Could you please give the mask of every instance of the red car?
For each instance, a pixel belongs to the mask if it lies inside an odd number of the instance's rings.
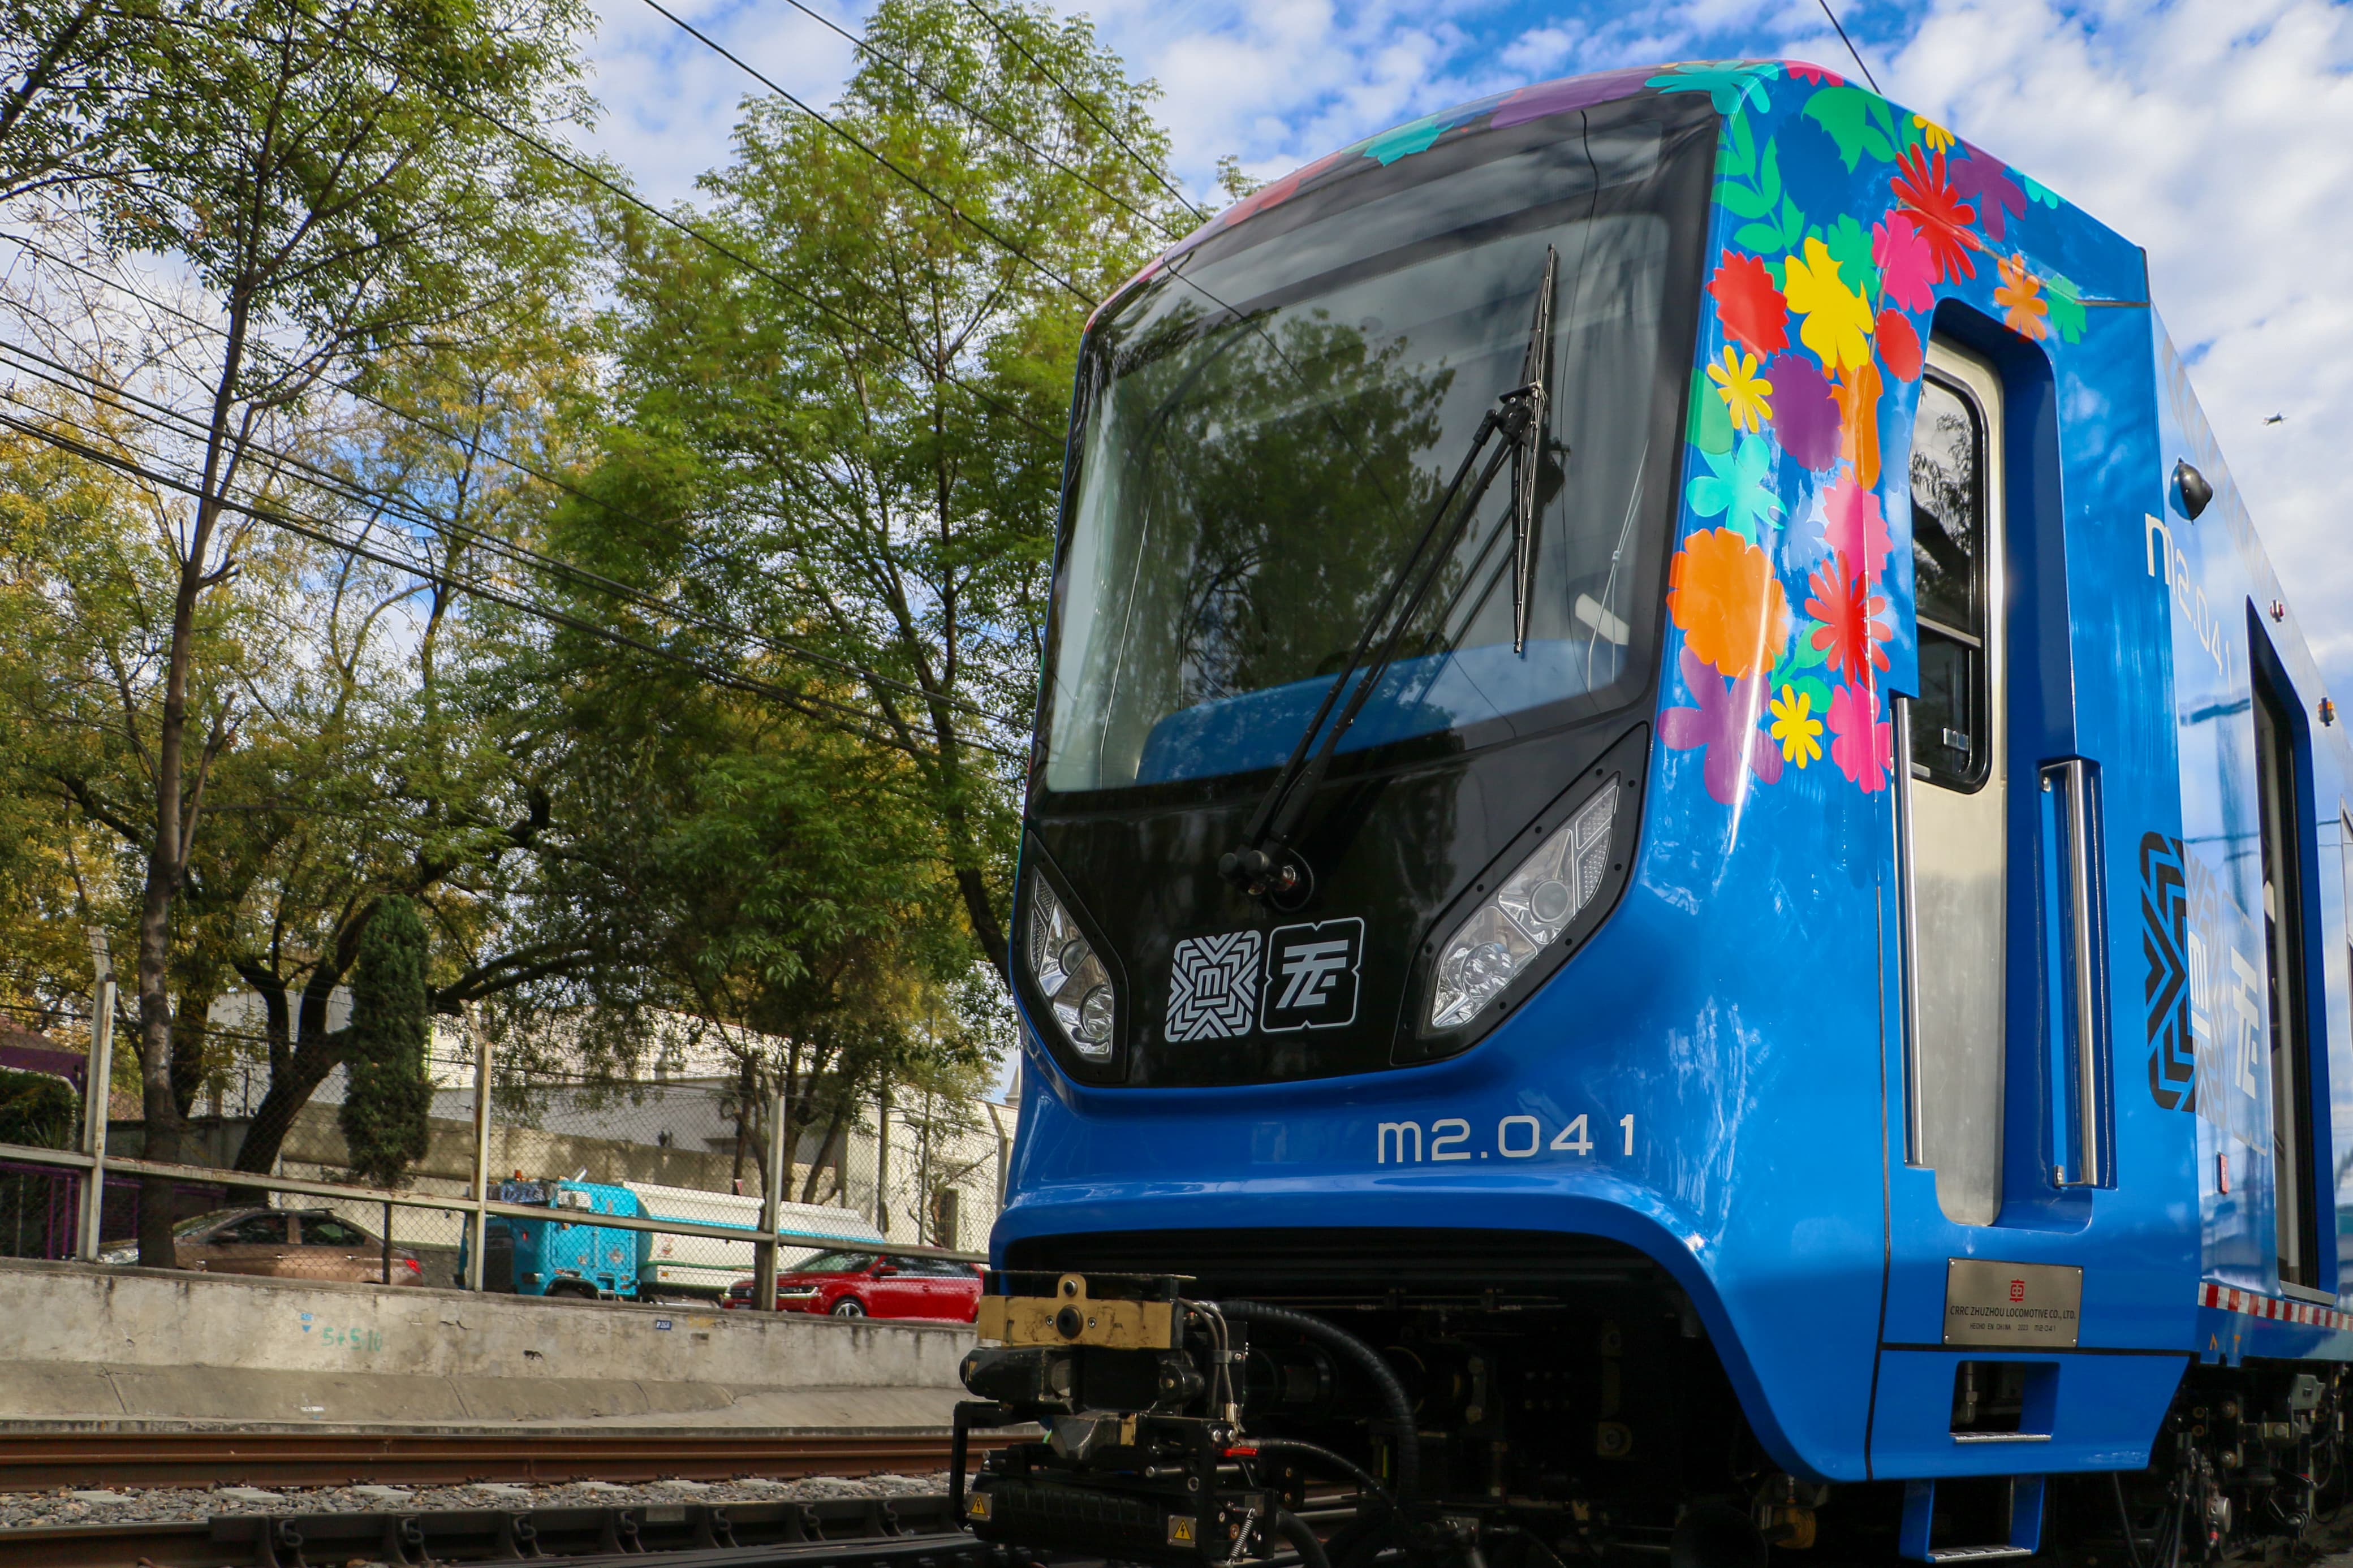
[[[820,1253],[776,1278],[776,1310],[851,1318],[864,1317],[974,1321],[981,1291],[981,1276],[974,1265],[943,1258],[881,1256],[870,1253],[838,1250]],[[733,1284],[723,1305],[729,1309],[748,1310],[754,1281],[745,1278]]]

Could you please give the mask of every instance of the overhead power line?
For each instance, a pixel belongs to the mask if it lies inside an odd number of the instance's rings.
[[[1198,220],[1206,222],[1209,216],[1168,181],[1156,165],[1144,156],[1083,98],[1063,81],[978,0],[965,0],[965,5],[993,31],[1057,88],[1065,100],[1104,132],[1144,171]]]
[[[331,523],[288,508],[261,506],[229,497],[215,497],[216,505],[256,521],[397,571],[446,583],[457,591],[694,671],[714,684],[774,700],[799,712],[878,745],[904,750],[901,742],[870,729],[877,716],[845,703],[761,680],[470,578],[428,568],[341,535]],[[141,461],[58,432],[54,416],[0,388],[0,396],[50,423],[0,413],[0,427],[9,428],[84,459],[195,500],[205,500],[200,485],[152,466],[153,455],[104,437],[148,461]],[[963,743],[1013,761],[1023,760],[1022,752],[973,737]]]
[[[929,79],[901,58],[852,34],[801,0],[786,0],[788,5],[849,43],[853,48],[894,68],[938,100],[994,132],[1025,152],[1072,177],[1173,240],[1183,237],[1180,232],[1108,189],[1080,170],[1071,166]]]
[[[1878,85],[1856,47],[1831,5],[1830,0],[1818,0],[1821,9],[1874,93],[1879,92]]]
[[[1045,426],[991,393],[939,366],[906,344],[896,342],[782,273],[749,257],[660,208],[562,148],[437,84],[424,81],[423,89],[457,110],[537,153],[632,207],[766,281],[897,359],[964,391],[980,402],[1050,440],[1062,441],[1066,432]],[[145,17],[117,12],[123,19],[157,21],[173,26],[269,41],[207,18],[164,14]],[[399,67],[364,46],[344,38],[340,46],[387,69]],[[924,389],[906,383],[902,375],[901,383],[918,394]]]
[[[648,6],[893,174],[950,215],[1091,308],[1100,303],[1096,298],[986,224],[969,215],[909,171],[834,120],[827,116],[663,5],[659,0],[643,0]]]
[[[742,564],[709,549],[684,530],[637,514],[495,447],[480,447],[482,456],[596,507],[616,520],[676,542],[707,565],[724,571],[742,571]],[[925,701],[939,700],[958,710],[1018,731],[1027,727],[949,693],[936,693],[761,634],[745,632],[772,648],[849,673],[871,687],[893,690]],[[0,234],[1,237],[48,264],[61,267],[216,337],[226,337],[226,330],[57,255],[19,236]],[[468,444],[468,437],[414,411],[398,407],[353,382],[325,378],[324,384],[402,421],[460,446]],[[248,349],[286,364],[285,357],[265,342],[250,342]],[[563,569],[573,569],[558,558],[514,546]],[[110,385],[110,395],[135,396]],[[173,416],[185,420],[193,417],[174,409]]]
[[[696,610],[488,531],[437,515],[395,493],[367,486],[260,441],[248,439],[243,447],[264,459],[301,472],[323,489],[436,532],[456,543],[474,543],[522,567],[553,573],[575,585],[768,651],[795,661],[817,666],[923,701],[936,700],[1013,731],[1024,727],[966,700],[883,677],[849,663]],[[135,404],[201,437],[207,428],[199,416],[117,385],[19,345],[0,342],[0,354],[23,362],[17,368],[77,395],[114,398]],[[435,575],[438,568],[419,568],[420,575]]]

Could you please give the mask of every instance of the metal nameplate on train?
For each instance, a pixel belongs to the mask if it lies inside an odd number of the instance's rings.
[[[2083,1273],[2079,1267],[2002,1262],[1998,1260],[1949,1258],[1947,1283],[1943,1342],[1948,1345],[2000,1346],[2029,1350],[2074,1348],[2078,1342]]]
[[[1174,1305],[1171,1301],[1090,1298],[1086,1278],[1073,1274],[1060,1277],[1051,1296],[982,1296],[975,1326],[979,1339],[1019,1346],[1082,1344],[1121,1349],[1167,1349],[1173,1342]]]

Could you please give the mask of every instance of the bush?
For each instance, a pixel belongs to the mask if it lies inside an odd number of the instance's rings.
[[[44,1073],[0,1068],[0,1142],[51,1149],[70,1149],[77,1145],[80,1121],[79,1098],[66,1081]]]

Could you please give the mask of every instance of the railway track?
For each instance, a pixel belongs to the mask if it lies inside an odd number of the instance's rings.
[[[555,1482],[584,1480],[641,1482],[663,1479],[723,1480],[748,1475],[776,1479],[928,1472],[945,1468],[950,1447],[945,1434],[649,1434],[521,1432],[454,1435],[334,1434],[295,1431],[253,1435],[202,1432],[0,1435],[0,1492],[61,1488],[195,1487],[229,1483],[266,1488],[362,1484],[427,1486],[483,1481]]]
[[[241,1515],[207,1520],[0,1531],[0,1568],[342,1568],[355,1563],[398,1565],[528,1560],[579,1565],[659,1563],[662,1568],[1035,1568],[1030,1558],[979,1544],[957,1527],[944,1495],[897,1499],[718,1505],[683,1504],[409,1512]]]

